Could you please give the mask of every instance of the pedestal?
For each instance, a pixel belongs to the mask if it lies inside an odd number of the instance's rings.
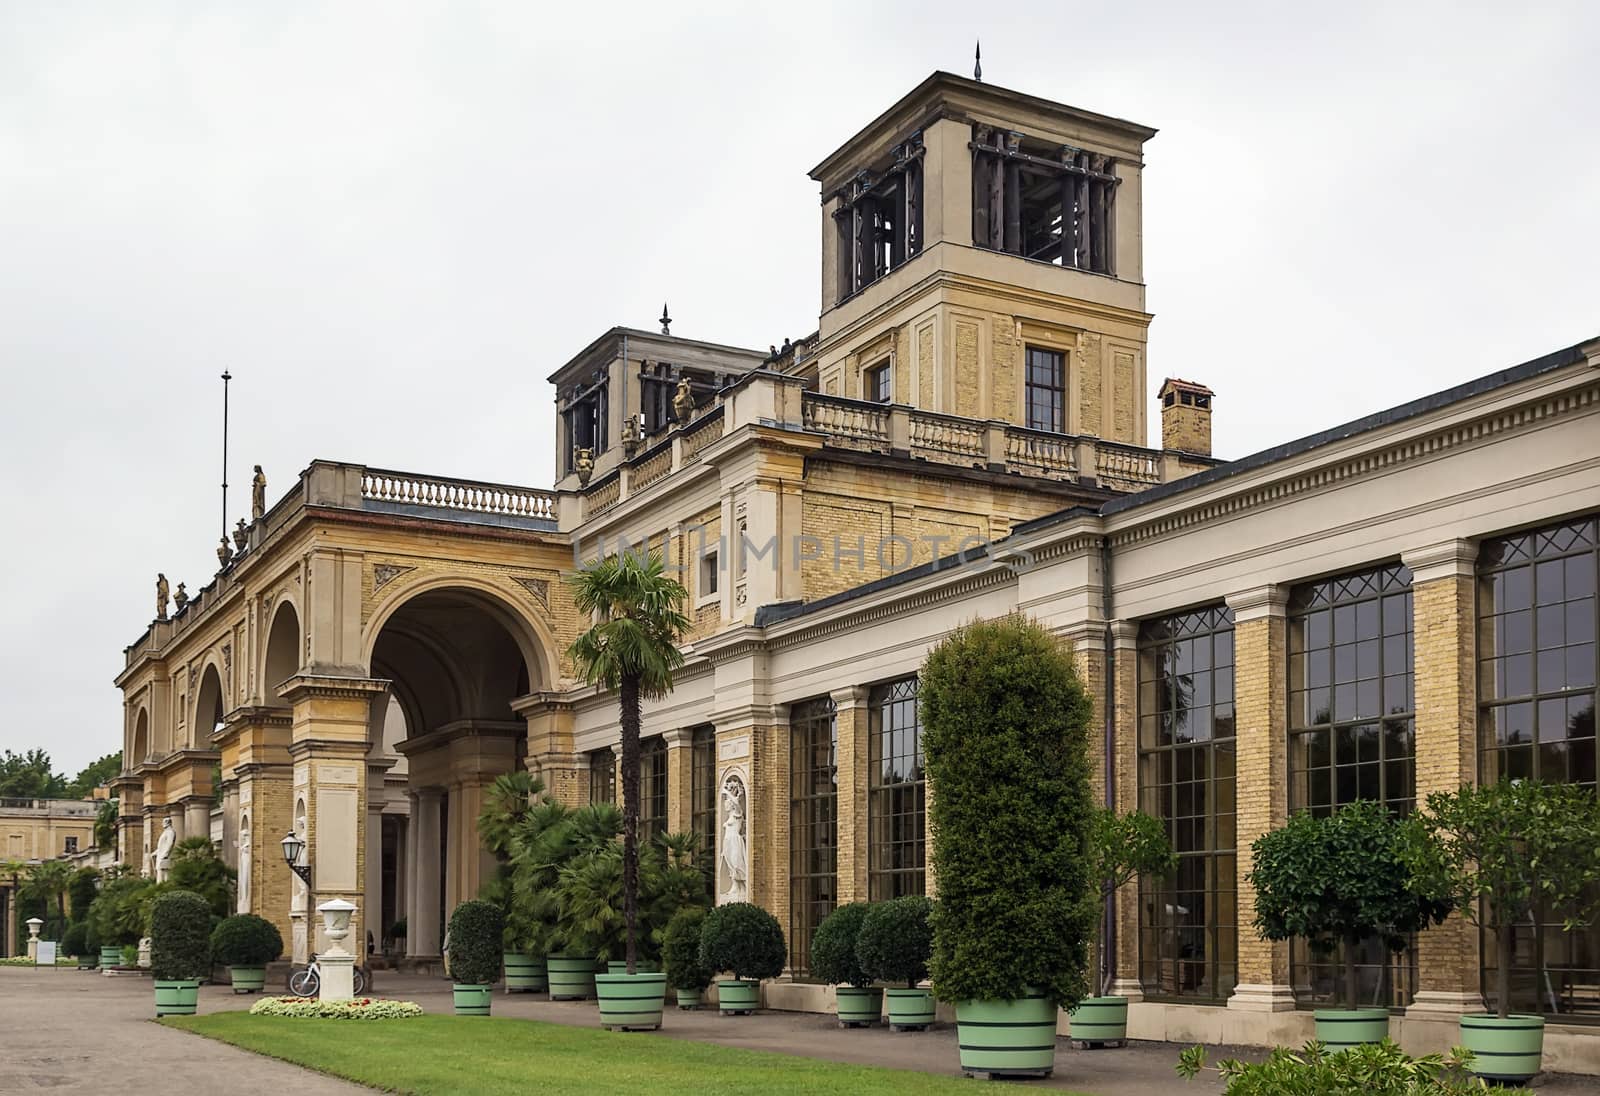
[[[317,956],[320,969],[320,999],[327,1001],[347,1001],[353,999],[353,970],[356,956],[342,952],[337,954],[327,953]]]

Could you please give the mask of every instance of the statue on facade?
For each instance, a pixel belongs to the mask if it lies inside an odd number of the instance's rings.
[[[182,613],[185,609],[190,599],[186,592],[185,583],[181,582],[177,586],[177,591],[173,598],[173,602],[177,613]]]
[[[687,424],[692,416],[694,408],[694,402],[691,385],[687,378],[680,378],[675,390],[672,402],[674,417],[679,424]]]
[[[220,567],[226,568],[233,557],[233,551],[228,541],[228,537],[225,535],[220,538],[217,550],[217,555]]]
[[[164,620],[168,619],[167,603],[169,598],[169,585],[164,573],[158,573],[156,588],[156,595],[157,603],[156,620]]]
[[[248,816],[244,814],[241,818],[239,834],[236,840],[237,856],[237,901],[236,912],[241,913],[250,913],[252,841]]]
[[[629,416],[623,420],[621,437],[625,454],[630,457],[638,448],[643,439],[639,422],[636,418]]]
[[[745,788],[739,776],[734,773],[728,775],[723,782],[721,797],[724,805],[724,818],[718,847],[720,872],[726,884],[719,889],[719,900],[723,902],[742,902],[748,900],[748,863],[745,818]]]
[[[255,464],[251,485],[251,505],[252,521],[260,520],[264,516],[265,510],[266,488],[266,479],[260,465]]]
[[[167,881],[170,868],[171,854],[177,842],[176,834],[171,818],[165,818],[163,822],[163,828],[155,850],[152,854],[153,875],[158,883]]]
[[[574,469],[581,485],[586,487],[592,476],[594,468],[594,461],[592,449],[584,447],[577,449],[574,458]]]

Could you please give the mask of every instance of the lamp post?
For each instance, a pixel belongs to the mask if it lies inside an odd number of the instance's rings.
[[[27,955],[30,960],[37,962],[37,947],[40,938],[39,934],[44,921],[36,916],[25,921],[29,934],[29,938],[27,942]]]
[[[306,843],[294,830],[290,830],[280,843],[286,864],[302,881],[309,891],[312,885],[312,876],[310,866],[300,863],[300,858],[306,847]]]

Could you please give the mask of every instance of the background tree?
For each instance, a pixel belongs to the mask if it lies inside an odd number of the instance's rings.
[[[181,840],[174,846],[168,882],[172,889],[191,891],[204,899],[215,918],[225,917],[233,911],[236,873],[226,865],[209,839],[197,836]]]
[[[47,910],[53,910],[53,915],[47,914],[45,931],[52,934],[63,932],[68,922],[66,900],[75,870],[69,862],[62,860],[50,860],[29,866],[22,889],[25,895],[41,901]]]
[[[622,746],[623,844],[622,878],[627,974],[635,974],[637,950],[640,770],[640,731],[643,699],[664,696],[671,690],[673,672],[684,663],[678,644],[691,623],[680,608],[688,595],[683,585],[666,575],[660,556],[645,557],[626,551],[592,564],[572,576],[575,606],[580,615],[593,615],[598,622],[575,640],[567,652],[587,682],[618,692]]]
[[[95,787],[100,787],[119,774],[122,768],[122,755],[119,751],[104,756],[84,767],[66,787],[64,794],[66,798],[88,798]]]
[[[103,801],[98,810],[94,826],[94,843],[98,849],[114,849],[117,843],[116,832],[119,815],[119,799],[114,798]]]
[[[1361,941],[1377,936],[1392,953],[1404,950],[1410,935],[1446,918],[1450,903],[1428,895],[1442,893],[1436,888],[1418,891],[1400,855],[1403,836],[1400,825],[1383,803],[1367,800],[1350,803],[1331,815],[1317,818],[1308,812],[1296,813],[1284,827],[1261,836],[1252,844],[1253,866],[1247,878],[1256,891],[1255,928],[1265,940],[1305,938],[1313,949],[1326,955],[1343,946],[1343,993],[1346,1009],[1360,1008],[1356,953]]]
[[[51,761],[47,752],[39,749],[30,750],[25,754],[17,754],[8,749],[0,757],[0,797],[23,798],[61,798],[66,788],[66,779],[52,771]]]
[[[98,893],[101,874],[98,869],[91,867],[83,867],[73,872],[68,888],[70,921],[74,923],[82,922],[87,918],[89,908]]]
[[[1443,896],[1471,922],[1492,933],[1496,942],[1496,1011],[1501,1020],[1509,1016],[1513,930],[1543,904],[1563,912],[1568,932],[1580,925],[1600,907],[1600,802],[1592,790],[1576,785],[1519,780],[1430,794],[1425,811],[1412,815],[1404,824],[1400,854],[1415,888]]]

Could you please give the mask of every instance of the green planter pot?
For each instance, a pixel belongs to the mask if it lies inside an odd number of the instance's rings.
[[[1126,1045],[1127,1034],[1128,998],[1119,996],[1085,998],[1069,1014],[1071,1020],[1070,1039],[1086,1046]]]
[[[694,1010],[699,1008],[702,1002],[702,991],[695,990],[676,989],[677,1007],[681,1010]]]
[[[840,985],[836,989],[837,1013],[839,1024],[844,1027],[868,1026],[877,1022],[882,1016],[883,989],[876,987],[857,987]]]
[[[1511,1082],[1521,1084],[1535,1076],[1541,1069],[1544,1020],[1539,1016],[1513,1014],[1504,1019],[1490,1015],[1468,1014],[1459,1018],[1461,1044],[1476,1055],[1470,1069],[1473,1074],[1486,1080]]]
[[[730,979],[718,981],[719,1012],[723,1015],[749,1015],[759,1008],[760,996],[760,981],[752,979]]]
[[[469,984],[453,983],[453,992],[454,1014],[460,1016],[490,1016],[493,986],[485,984]]]
[[[120,966],[122,961],[122,949],[117,946],[104,946],[100,948],[99,962],[101,967],[108,968]]]
[[[545,992],[548,988],[548,979],[545,959],[522,953],[505,952],[503,958],[504,964],[506,992]]]
[[[659,973],[661,968],[657,961],[637,960],[635,966],[635,973]],[[614,974],[625,974],[627,970],[626,961],[607,961],[607,973]]]
[[[546,960],[549,992],[552,1000],[583,1000],[595,996],[595,964],[593,958],[551,955]]]
[[[896,1032],[924,1030],[935,1021],[935,1003],[930,989],[889,987],[885,990],[890,1030]]]
[[[612,1030],[630,1031],[660,1029],[666,988],[666,975],[659,972],[638,972],[631,975],[624,973],[596,974],[594,979],[602,1026]]]
[[[199,979],[179,980],[158,980],[154,981],[154,989],[157,1017],[172,1015],[196,1015],[197,1006]]]
[[[235,994],[255,993],[265,989],[266,968],[262,966],[229,966],[229,971],[232,988]]]
[[[1316,1038],[1325,1045],[1330,1054],[1356,1046],[1380,1044],[1389,1035],[1389,1012],[1381,1007],[1348,1010],[1320,1009],[1314,1012]]]
[[[95,955],[85,954],[76,957],[78,969],[94,969],[98,964],[98,957]]]
[[[985,1074],[991,1077],[1027,1076],[1048,1077],[1053,1073],[1055,1046],[1056,1008],[1042,993],[1037,992],[1013,1001],[979,1001],[959,1002],[956,1007],[961,1069],[968,1075]]]

